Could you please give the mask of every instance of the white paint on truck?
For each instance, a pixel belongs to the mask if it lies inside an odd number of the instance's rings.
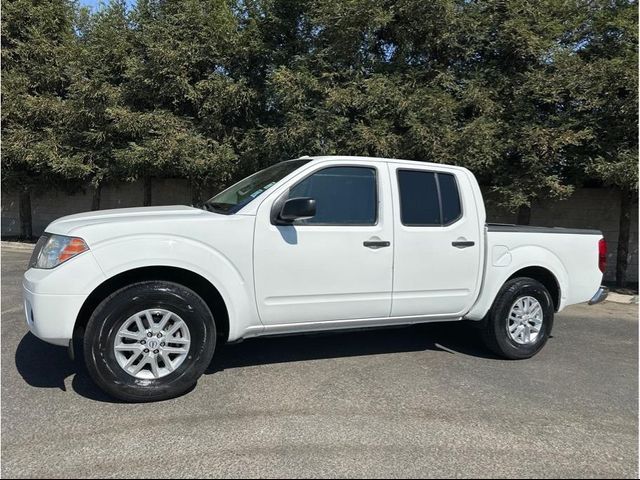
[[[194,384],[210,363],[218,340],[235,341],[255,336],[459,320],[474,320],[487,347],[507,359],[529,358],[543,348],[551,332],[555,312],[575,303],[603,301],[607,291],[600,287],[607,249],[600,231],[486,224],[485,208],[478,184],[471,171],[459,167],[401,160],[358,157],[307,157],[274,165],[251,176],[212,198],[200,208],[181,206],[117,209],[66,216],[50,224],[36,247],[23,281],[25,313],[30,330],[45,342],[72,347],[79,338],[84,341],[84,358],[91,376],[107,393],[127,401],[157,401],[181,394]]]
[[[516,272],[527,267],[542,267],[553,274],[561,291],[558,311],[571,304],[588,301],[597,291],[603,276],[597,262],[600,233],[554,233],[503,229],[493,232],[485,226],[485,210],[478,184],[470,170],[453,166],[400,160],[357,157],[316,157],[257,197],[234,215],[223,215],[185,206],[131,208],[84,213],[64,217],[51,223],[45,232],[83,238],[90,250],[51,270],[31,268],[24,275],[25,304],[36,321],[30,329],[43,340],[60,345],[68,345],[83,301],[106,280],[127,271],[148,266],[180,267],[204,277],[219,291],[229,312],[229,341],[263,334],[463,319],[480,320],[485,316],[501,286]],[[379,219],[373,226],[326,226],[304,225],[281,227],[271,224],[270,213],[274,202],[292,185],[317,170],[342,165],[372,167],[377,173]],[[462,204],[462,216],[450,226],[409,227],[400,222],[400,203],[396,171],[400,169],[447,173],[455,176]],[[391,242],[389,248],[365,249],[362,243],[373,238]],[[474,242],[473,247],[457,248],[451,245],[456,241]]]

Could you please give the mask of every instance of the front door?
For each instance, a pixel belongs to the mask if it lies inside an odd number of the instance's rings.
[[[254,264],[257,307],[262,321],[265,325],[278,325],[369,318],[389,317],[391,306],[393,250],[392,239],[393,232],[390,188],[386,164],[373,165],[362,162],[345,162],[334,161],[323,163],[303,172],[264,201],[257,211],[254,245]],[[316,215],[310,219],[296,221],[293,225],[282,226],[271,224],[271,210],[273,203],[284,195],[289,198],[310,197],[316,200]]]

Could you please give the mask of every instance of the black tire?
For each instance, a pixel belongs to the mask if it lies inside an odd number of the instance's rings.
[[[485,320],[485,324],[482,333],[482,337],[486,346],[497,355],[510,359],[527,359],[537,354],[545,345],[551,333],[554,319],[554,305],[548,290],[541,283],[534,279],[525,277],[508,280],[498,294]],[[540,304],[542,308],[543,318],[542,326],[537,338],[533,343],[524,345],[514,341],[508,333],[508,320],[511,309],[517,299],[524,296],[530,296],[535,298]]]
[[[87,325],[84,337],[84,358],[90,376],[100,388],[115,398],[128,402],[149,402],[169,399],[183,394],[193,386],[209,365],[214,353],[217,333],[214,320],[210,310],[201,297],[185,286],[167,281],[143,281],[125,287],[115,292],[100,303],[93,313]],[[155,308],[161,308],[175,312],[188,326],[191,341],[188,355],[174,371],[165,376],[155,379],[140,379],[129,374],[118,364],[113,348],[115,339],[119,329],[127,319],[141,311]]]

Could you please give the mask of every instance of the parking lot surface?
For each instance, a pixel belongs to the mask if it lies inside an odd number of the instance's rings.
[[[575,305],[556,317],[553,336],[538,357],[524,361],[497,360],[477,342],[477,333],[463,324],[436,324],[362,332],[256,339],[220,348],[208,372],[191,392],[180,398],[156,404],[129,405],[115,402],[94,387],[81,365],[68,360],[66,349],[45,344],[28,333],[21,304],[21,279],[30,251],[4,246],[2,252],[2,477],[297,477],[638,477],[638,306],[606,303],[597,306]]]

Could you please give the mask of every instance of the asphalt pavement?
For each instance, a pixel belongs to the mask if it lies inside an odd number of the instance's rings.
[[[2,246],[1,385],[2,477],[239,477],[638,477],[638,306],[607,303],[592,307],[574,306],[557,316],[552,339],[538,356],[525,362],[496,359],[480,345],[475,331],[460,323],[436,324],[362,332],[256,339],[219,349],[207,374],[184,397],[155,404],[130,405],[116,402],[94,387],[81,364],[70,361],[64,348],[47,345],[28,333],[21,304],[21,279],[30,251]]]

